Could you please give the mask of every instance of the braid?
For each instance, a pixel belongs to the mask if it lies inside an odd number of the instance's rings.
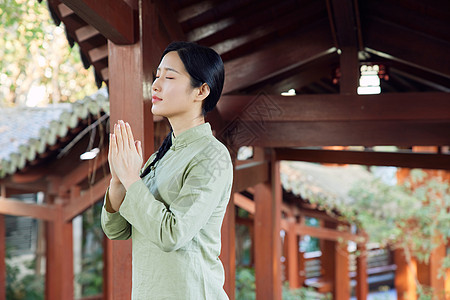
[[[149,174],[151,167],[155,165],[157,161],[161,159],[170,148],[172,145],[172,141],[171,137],[173,130],[171,130],[164,140],[157,152],[156,156],[154,159],[147,167],[140,176],[142,178]]]

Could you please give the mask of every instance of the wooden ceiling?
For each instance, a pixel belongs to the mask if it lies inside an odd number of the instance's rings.
[[[390,79],[381,81],[382,92],[399,92],[450,91],[450,3],[445,0],[423,1],[419,0],[372,0],[356,1],[328,0],[232,0],[228,1],[210,0],[176,0],[168,1],[156,0],[160,26],[166,34],[165,39],[161,39],[161,50],[172,40],[189,40],[215,49],[222,57],[226,65],[227,77],[224,93],[255,93],[262,90],[270,94],[278,94],[293,88],[299,94],[320,94],[339,93],[339,84],[334,79],[340,65],[340,52],[347,47],[352,47],[358,50],[359,63],[377,63],[385,65]],[[56,0],[49,0],[51,9],[65,25],[69,36],[80,45],[86,63],[94,66],[99,79],[108,82],[108,62],[107,39],[65,5]],[[134,0],[112,2],[126,6],[126,1],[132,8],[137,6]]]

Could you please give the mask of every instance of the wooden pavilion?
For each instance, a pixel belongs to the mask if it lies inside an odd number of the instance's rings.
[[[411,0],[324,0],[242,1],[194,0],[148,1],[126,0],[47,0],[55,21],[64,23],[69,39],[79,44],[86,64],[93,64],[99,80],[108,83],[110,105],[110,125],[121,119],[128,121],[134,129],[136,138],[142,140],[146,158],[154,151],[163,123],[151,115],[150,87],[161,52],[172,40],[189,40],[216,49],[224,60],[226,72],[224,92],[217,108],[207,117],[217,135],[230,149],[236,161],[234,192],[222,228],[222,259],[226,272],[225,290],[234,299],[234,277],[235,205],[244,205],[239,193],[250,188],[254,193],[254,219],[256,294],[258,299],[281,299],[280,229],[283,205],[279,168],[279,160],[285,160],[443,169],[450,170],[450,93],[450,2],[442,0],[429,1]],[[73,170],[73,162],[60,172],[71,176],[54,178],[43,187],[54,195],[45,206],[23,206],[6,199],[10,189],[19,185],[18,179],[30,183],[43,178],[43,169],[31,169],[22,175],[2,180],[2,198],[0,202],[0,214],[31,215],[46,220],[51,253],[48,265],[46,299],[71,299],[73,295],[71,267],[63,263],[63,249],[70,249],[71,218],[65,212],[71,207],[71,216],[81,213],[93,201],[98,200],[107,185],[107,177],[92,186],[83,185],[92,170],[105,164],[107,156],[103,153],[95,168],[83,163]],[[131,243],[127,241],[106,241],[105,246],[104,299],[129,299],[131,287]],[[330,257],[334,281],[332,290],[336,299],[349,299],[348,276],[335,276],[347,271],[346,258]],[[372,95],[357,95],[361,65],[376,66],[382,94]],[[237,149],[245,145],[254,146],[253,158],[242,162],[236,159]],[[404,151],[392,153],[374,151],[373,146],[395,145]],[[436,153],[409,152],[414,145],[438,147]],[[361,146],[361,151],[326,149],[327,146]],[[4,269],[4,249],[0,249],[0,271]],[[367,291],[361,283],[359,299],[364,299]],[[4,271],[0,275],[0,293],[4,288]],[[296,93],[288,97],[280,94],[292,89]],[[361,268],[360,282],[364,282],[365,268]],[[0,221],[0,237],[4,230]]]

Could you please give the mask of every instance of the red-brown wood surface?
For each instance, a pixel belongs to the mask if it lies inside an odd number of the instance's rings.
[[[345,242],[336,242],[335,255],[335,274],[333,275],[334,279],[334,299],[349,299],[351,294],[350,291],[349,263],[349,256],[347,248],[348,242],[344,241]]]
[[[125,1],[119,0],[107,0],[102,1],[90,0],[62,0],[62,2],[70,8],[86,22],[94,27],[108,39],[117,44],[133,44],[135,41],[137,32],[135,28],[137,24],[136,13]]]
[[[408,168],[441,169],[450,169],[450,154],[416,153],[404,153],[400,152],[396,153],[367,151],[335,150],[313,149],[301,149],[277,148],[276,151],[277,160],[285,160],[302,161],[324,163],[353,164],[383,166],[394,166]]]
[[[58,214],[57,210],[53,205],[47,204],[39,204],[25,203],[22,201],[5,198],[0,198],[0,214],[4,214],[18,216],[25,216],[48,221],[52,221],[56,219]]]
[[[358,250],[360,253],[360,255],[356,257],[356,296],[358,300],[366,300],[368,295],[369,288],[368,284],[367,263],[367,250],[365,244],[360,243],[358,246]]]
[[[0,299],[5,299],[6,297],[6,260],[5,262],[6,256],[6,227],[4,215],[3,216],[0,212]]]
[[[397,292],[397,296],[399,300],[415,300],[417,299],[415,279],[417,272],[417,264],[414,258],[409,262],[408,262],[402,249],[395,249],[394,252],[394,261],[397,267],[395,275],[395,287]]]
[[[295,222],[288,222],[288,229],[285,236],[285,242],[287,245],[286,250],[286,254],[287,278],[289,282],[289,287],[292,289],[296,289],[300,287],[299,276],[299,236],[296,231],[295,226]]]
[[[230,299],[231,300],[235,300],[235,273],[236,269],[235,248],[235,214],[234,193],[232,193],[230,199],[224,218],[222,225],[221,234],[221,250],[220,259],[224,267],[225,273],[225,282],[224,287],[225,291]]]
[[[337,94],[317,95],[299,95],[287,97],[279,95],[260,94],[256,95],[223,95],[218,105],[218,109],[224,120],[232,120],[239,116],[240,120],[258,121],[263,124],[267,122],[312,121],[316,122],[323,121],[400,121],[413,120],[419,122],[423,122],[427,120],[450,120],[450,93],[393,93],[378,95],[341,95]],[[260,113],[251,115],[256,109],[260,109]]]
[[[74,278],[73,265],[73,231],[71,222],[64,222],[62,215],[62,205],[58,203],[56,207],[57,215],[55,221],[47,222],[45,231],[46,241],[46,267],[45,290],[45,299],[52,300],[69,299],[73,299],[74,294],[73,287]]]
[[[254,221],[255,239],[255,267],[256,289],[256,299],[263,299],[281,300],[281,265],[280,261],[281,253],[280,228],[281,214],[282,190],[279,171],[279,163],[271,159],[271,176],[270,181],[264,183],[260,183],[255,186],[255,192],[254,197],[256,205],[255,217]]]

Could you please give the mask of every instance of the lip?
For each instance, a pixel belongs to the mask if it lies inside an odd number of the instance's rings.
[[[163,100],[155,95],[153,96],[152,97],[152,103],[159,102],[157,101],[161,101]]]

